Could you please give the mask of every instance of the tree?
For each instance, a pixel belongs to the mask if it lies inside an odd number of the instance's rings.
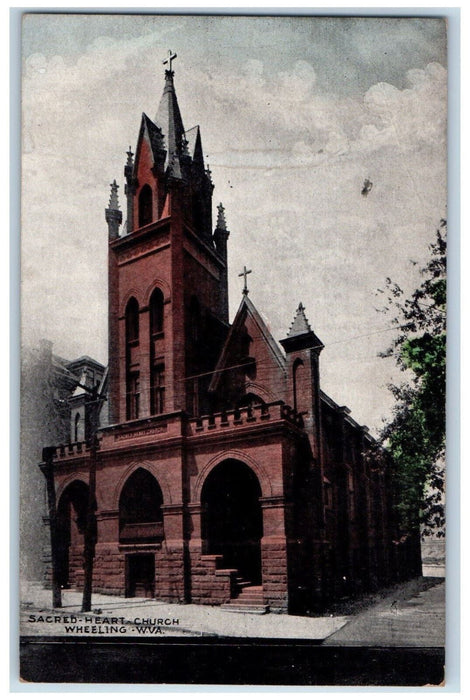
[[[391,420],[382,431],[381,440],[393,462],[395,498],[399,525],[403,534],[415,530],[419,521],[422,534],[444,535],[445,516],[443,503],[445,438],[446,343],[446,222],[441,220],[434,243],[430,246],[431,258],[421,272],[423,282],[407,299],[401,288],[388,277],[383,293],[388,295],[384,311],[394,315],[393,322],[400,331],[382,357],[394,356],[398,367],[407,375],[404,383],[389,386],[396,400]]]

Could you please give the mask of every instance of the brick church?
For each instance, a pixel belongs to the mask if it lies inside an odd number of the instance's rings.
[[[285,338],[278,345],[249,297],[246,267],[241,301],[233,322],[229,323],[227,248],[229,235],[223,207],[218,205],[215,227],[212,220],[213,183],[204,163],[199,126],[185,130],[178,105],[170,54],[162,97],[154,120],[143,114],[134,155],[129,148],[124,169],[127,218],[123,225],[115,180],[106,214],[109,242],[109,365],[106,375],[109,422],[99,428],[96,461],[96,550],[93,579],[93,591],[131,597],[152,597],[166,601],[269,609],[281,613],[319,609],[334,598],[377,587],[401,576],[405,559],[419,569],[419,561],[396,536],[389,473],[365,457],[373,442],[366,427],[356,424],[346,407],[338,405],[320,389],[320,356],[323,344],[310,326],[303,305],[299,304]],[[63,587],[83,586],[83,553],[91,452],[89,442],[71,439],[70,444],[57,448],[53,459],[58,521],[57,572]]]

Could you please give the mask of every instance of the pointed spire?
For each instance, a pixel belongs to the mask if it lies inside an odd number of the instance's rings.
[[[302,334],[311,332],[311,328],[305,315],[305,308],[301,302],[300,302],[296,312],[296,314],[287,335],[290,337]]]
[[[168,59],[164,63],[169,63],[169,70],[165,70],[165,86],[155,119],[155,124],[161,128],[167,153],[167,166],[174,153],[179,154],[183,147],[184,133],[184,128],[178,104],[173,81],[174,72],[171,68],[171,62],[177,56],[170,51]]]
[[[117,184],[115,178],[110,185],[111,189],[110,198],[108,208],[110,210],[119,210],[118,191],[119,186]]]
[[[305,314],[305,306],[300,302],[297,308],[295,316],[287,335],[287,337],[279,341],[287,353],[304,349],[310,349],[314,351],[319,355],[324,346],[321,341],[312,330]]]
[[[223,231],[227,231],[227,228],[225,216],[225,210],[221,202],[217,207],[218,212],[216,228]]]

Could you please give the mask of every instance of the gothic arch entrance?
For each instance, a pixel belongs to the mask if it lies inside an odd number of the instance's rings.
[[[201,495],[202,511],[202,535],[206,545],[206,552],[210,554],[222,554],[224,558],[224,567],[237,569],[244,578],[254,584],[261,584],[261,540],[263,533],[262,514],[260,502],[261,488],[257,477],[250,467],[242,462],[234,459],[229,459],[222,462],[211,471],[204,484]]]
[[[119,541],[127,548],[125,567],[126,585],[126,597],[144,597],[153,598],[155,594],[155,544],[163,540],[163,517],[162,510],[163,498],[161,489],[155,477],[147,470],[140,467],[132,473],[123,486],[119,501]]]
[[[83,551],[88,501],[88,487],[84,482],[77,480],[67,486],[60,498],[57,510],[57,572],[59,584],[63,588],[68,588],[73,583],[72,578],[73,558],[74,554],[81,558]]]

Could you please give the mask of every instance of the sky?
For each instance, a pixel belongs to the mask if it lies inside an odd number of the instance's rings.
[[[378,312],[386,276],[394,279],[407,293],[416,287],[440,218],[446,218],[446,95],[447,85],[445,21],[427,18],[229,17],[37,14],[23,19],[21,248],[22,252],[22,340],[25,345],[36,345],[41,337],[52,340],[55,353],[70,359],[86,354],[107,363],[107,228],[103,214],[109,199],[109,183],[116,178],[124,207],[123,169],[129,144],[135,149],[142,111],[154,118],[165,82],[162,61],[170,48],[179,55],[174,63],[176,91],[185,128],[200,124],[204,151],[215,186],[213,204],[224,203],[229,230],[229,286],[231,319],[240,303],[243,280],[237,276],[245,264],[252,272],[248,279],[249,295],[278,341],[286,335],[301,300],[309,322],[325,346],[321,356],[321,387],[338,403],[350,407],[353,417],[376,433],[394,405],[387,385],[398,378],[393,361],[378,357],[393,337],[391,319]],[[360,195],[366,177],[373,183],[368,196]]]

